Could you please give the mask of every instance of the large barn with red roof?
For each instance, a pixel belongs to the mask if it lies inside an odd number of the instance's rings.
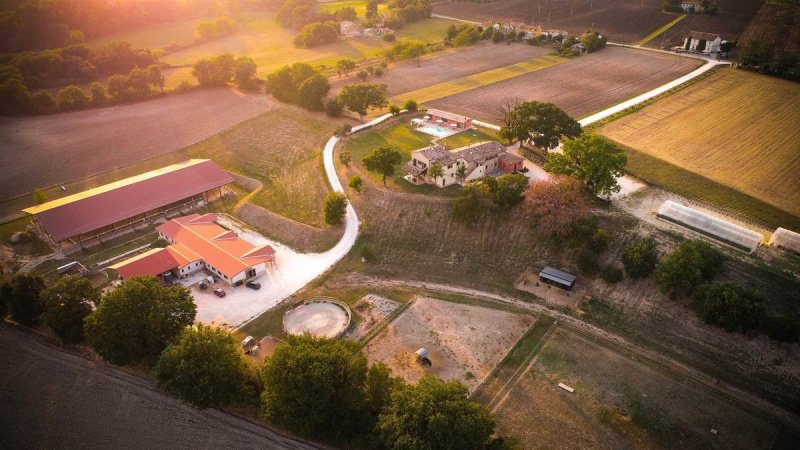
[[[142,275],[162,276],[166,281],[186,278],[200,270],[207,270],[231,285],[237,285],[257,277],[266,271],[267,265],[272,265],[275,260],[275,250],[269,245],[255,246],[237,236],[234,232],[223,228],[216,223],[216,214],[193,214],[170,220],[156,228],[160,237],[171,244],[165,248],[154,249],[111,266],[124,279]]]
[[[177,213],[222,195],[224,186],[234,181],[233,176],[208,159],[192,159],[155,170],[25,209],[44,236],[54,244],[69,243],[82,243],[88,240],[100,240],[105,236],[150,221],[155,218]]]

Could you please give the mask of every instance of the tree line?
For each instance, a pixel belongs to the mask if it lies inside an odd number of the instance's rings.
[[[426,377],[415,384],[406,383],[382,363],[369,365],[358,342],[303,336],[289,336],[257,370],[253,369],[227,329],[194,323],[196,310],[190,291],[182,286],[164,286],[154,277],[135,277],[123,282],[114,290],[103,294],[83,277],[64,278],[48,287],[37,274],[21,273],[0,284],[0,318],[10,312],[12,319],[26,325],[34,325],[41,319],[66,344],[88,343],[104,360],[114,364],[149,368],[164,391],[199,408],[260,405],[263,419],[299,435],[349,447],[399,449],[414,448],[466,449],[503,448],[502,440],[493,439],[494,419],[486,407],[470,400],[467,388],[459,382]]]

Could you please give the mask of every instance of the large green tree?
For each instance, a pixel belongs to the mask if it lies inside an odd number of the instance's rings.
[[[415,385],[408,385],[395,391],[391,399],[391,404],[379,418],[377,429],[383,443],[388,449],[451,449],[456,450],[485,449],[490,440],[495,425],[492,416],[485,406],[470,400],[467,388],[457,380],[445,381],[435,377],[425,376]]]
[[[84,328],[84,320],[91,312],[93,307],[100,303],[100,290],[94,287],[88,279],[81,277],[68,277],[60,280],[42,292],[42,299],[45,310],[45,322],[64,343],[73,343],[82,341],[85,337]]]
[[[663,292],[673,295],[680,294],[691,294],[702,282],[711,280],[721,269],[724,262],[724,256],[707,242],[695,240],[683,242],[676,247],[671,253],[662,259],[655,271],[655,280]]]
[[[313,111],[320,111],[324,109],[323,101],[330,90],[330,85],[327,78],[323,75],[317,73],[306,79],[301,83],[298,89],[299,100],[300,106]]]
[[[365,167],[369,170],[382,175],[382,180],[385,187],[386,185],[386,178],[395,174],[395,166],[402,161],[402,155],[396,150],[389,146],[382,146],[375,150],[362,160]]]
[[[523,141],[531,140],[537,146],[546,150],[557,147],[561,138],[574,138],[581,135],[582,129],[579,123],[554,104],[534,101],[518,103],[503,115],[502,120],[504,124],[499,133],[502,138],[510,140],[518,139],[521,146]]]
[[[233,79],[237,87],[244,90],[251,90],[257,87],[255,78],[257,69],[257,65],[250,57],[243,56],[236,59],[233,69]]]
[[[596,195],[608,196],[621,190],[616,178],[621,177],[628,160],[623,149],[611,142],[601,137],[593,135],[585,135],[580,138],[564,142],[564,152],[549,155],[548,160],[544,167],[548,172],[572,176],[582,181],[588,190]]]
[[[228,83],[232,78],[234,71],[235,61],[233,56],[229,54],[224,54],[215,57],[200,59],[193,67],[192,75],[198,80],[200,85],[205,87],[210,86],[222,86]]]
[[[261,371],[264,388],[262,395],[263,416],[268,421],[284,427],[293,433],[336,441],[341,441],[362,430],[365,424],[361,419],[363,408],[363,391],[367,377],[367,360],[360,352],[358,344],[351,341],[305,336],[288,336],[285,345],[278,346],[273,355],[267,358]]]
[[[747,331],[757,327],[764,312],[763,307],[763,299],[757,292],[751,289],[742,287],[732,282],[712,282],[700,286],[695,295],[694,306],[700,316],[705,323],[717,325],[728,331]]]
[[[195,321],[196,307],[189,290],[181,286],[164,286],[154,277],[135,277],[123,282],[118,288],[103,296],[99,306],[85,320],[85,330],[89,344],[107,361],[118,364],[142,361],[151,365],[167,345],[171,343],[183,329]]]
[[[154,368],[154,372],[159,386],[169,393],[200,408],[221,407],[243,402],[253,393],[250,383],[250,375],[249,368],[230,333],[223,329],[199,324],[184,329],[177,341],[166,348],[161,354]]]
[[[351,111],[358,114],[362,123],[369,109],[378,109],[388,106],[388,101],[385,94],[386,88],[386,84],[366,84],[353,84],[345,86],[340,92],[337,98],[337,102]]]
[[[13,320],[26,325],[34,324],[44,310],[41,298],[41,293],[45,288],[45,284],[41,276],[35,273],[19,273],[14,275],[11,279],[7,281],[7,287],[0,292],[5,298],[5,302]]]
[[[497,182],[494,191],[494,201],[500,211],[506,212],[510,210],[515,206],[524,200],[524,194],[529,185],[530,179],[522,173],[504,174],[497,178]]]

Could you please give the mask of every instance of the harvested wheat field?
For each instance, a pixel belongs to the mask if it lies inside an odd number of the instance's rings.
[[[658,101],[637,112],[624,117],[600,128],[599,132],[616,141],[730,187],[796,215],[800,216],[800,130],[800,84],[739,70],[722,69],[703,81]]]
[[[516,385],[497,413],[499,431],[523,436],[525,442],[537,442],[536,448],[560,448],[565,440],[580,442],[584,448],[615,448],[638,447],[683,448],[687,446],[707,448],[768,448],[780,429],[762,417],[731,403],[708,390],[667,372],[626,356],[564,329],[557,329],[544,344],[532,371]],[[573,394],[558,388],[558,382],[576,388]],[[531,428],[532,422],[540,425]]]
[[[484,380],[534,321],[534,317],[526,314],[521,314],[423,297],[418,297],[411,306],[368,343],[364,350],[370,363],[384,362],[397,374],[409,382],[416,382],[426,374],[433,374],[445,379],[457,379],[466,384],[471,392]],[[424,367],[416,362],[415,351],[421,347],[427,349],[432,365]]]
[[[371,78],[371,82],[387,84],[387,96],[390,97],[470,75],[476,74],[500,67],[508,66],[544,56],[551,50],[545,48],[526,45],[498,45],[487,42],[482,42],[471,47],[434,53],[423,57],[419,66],[412,61],[402,61],[390,65],[382,78]],[[331,77],[331,96],[335,96],[344,85],[358,82],[353,73],[348,77]],[[403,94],[403,98],[413,98],[420,101],[417,97],[408,97]]]
[[[546,29],[554,28],[561,29],[573,34],[580,33],[592,29],[608,36],[611,41],[627,43],[635,42],[672,20],[676,15],[662,13],[662,0],[536,0],[503,0],[491,2],[443,2],[434,4],[434,13],[477,21],[499,20],[539,25]]]
[[[0,167],[4,168],[5,176],[0,179],[0,197],[8,198],[27,193],[39,187],[65,183],[131,164],[177,150],[216,134],[244,120],[273,108],[277,105],[263,95],[238,93],[227,88],[202,90],[130,104],[51,115],[0,119]]]
[[[508,98],[553,102],[576,118],[584,117],[645,92],[690,72],[701,65],[700,60],[673,55],[619,47],[608,47],[599,52],[583,55],[571,61],[425,103],[429,106],[455,112],[476,118],[495,122],[499,120],[501,103]]]

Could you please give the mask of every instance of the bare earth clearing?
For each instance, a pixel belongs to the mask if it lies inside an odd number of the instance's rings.
[[[573,0],[569,1],[557,0],[505,0],[485,3],[446,2],[435,4],[434,13],[454,17],[478,21],[500,20],[539,25],[546,29],[557,28],[576,34],[592,29],[608,36],[610,40],[617,42],[633,43],[672,20],[675,15],[663,13],[661,0]]]
[[[581,447],[624,448],[630,446],[681,448],[687,446],[709,448],[767,448],[779,429],[762,418],[742,409],[679,377],[675,377],[564,329],[557,329],[547,340],[538,356],[533,370],[516,385],[498,412],[499,429],[503,432],[520,436],[525,443],[542,442],[545,448],[555,448],[566,439],[582,443]],[[560,382],[577,389],[574,393],[568,393],[557,387]],[[717,430],[717,436],[709,432],[712,428]],[[540,426],[530,427],[532,422]]]
[[[451,111],[480,119],[496,122],[499,118],[499,107],[505,99],[513,97],[529,100],[553,102],[574,117],[581,118],[633,97],[690,72],[701,64],[700,60],[628,48],[608,47],[596,53],[586,54],[569,62],[461,93],[430,102],[429,106]]]
[[[501,67],[536,58],[548,53],[549,49],[524,45],[498,45],[490,43],[482,43],[472,47],[451,51],[441,55],[433,55],[428,59],[423,59],[419,67],[415,63],[410,61],[394,64],[389,67],[384,78],[371,78],[370,82],[387,84],[387,98],[428,86],[496,68]],[[358,82],[354,76],[343,78],[331,78],[331,96],[335,96],[344,85]]]
[[[0,119],[0,164],[5,174],[0,180],[0,197],[7,198],[31,192],[36,188],[68,182],[174,151],[218,133],[244,120],[273,108],[275,104],[264,95],[240,93],[229,89],[206,89],[193,92],[125,105],[46,116]]]
[[[352,311],[358,315],[361,319],[356,325],[354,329],[348,333],[347,337],[353,339],[360,339],[368,333],[378,324],[382,321],[387,319],[400,305],[398,302],[373,294],[367,294],[352,306]]]
[[[452,303],[419,296],[414,303],[369,343],[364,350],[370,363],[381,361],[387,364],[393,372],[410,382],[415,382],[427,374],[435,374],[444,379],[460,379],[473,392],[535,320],[533,316],[468,305]],[[432,366],[424,367],[416,362],[414,351],[422,347],[428,350]]]

